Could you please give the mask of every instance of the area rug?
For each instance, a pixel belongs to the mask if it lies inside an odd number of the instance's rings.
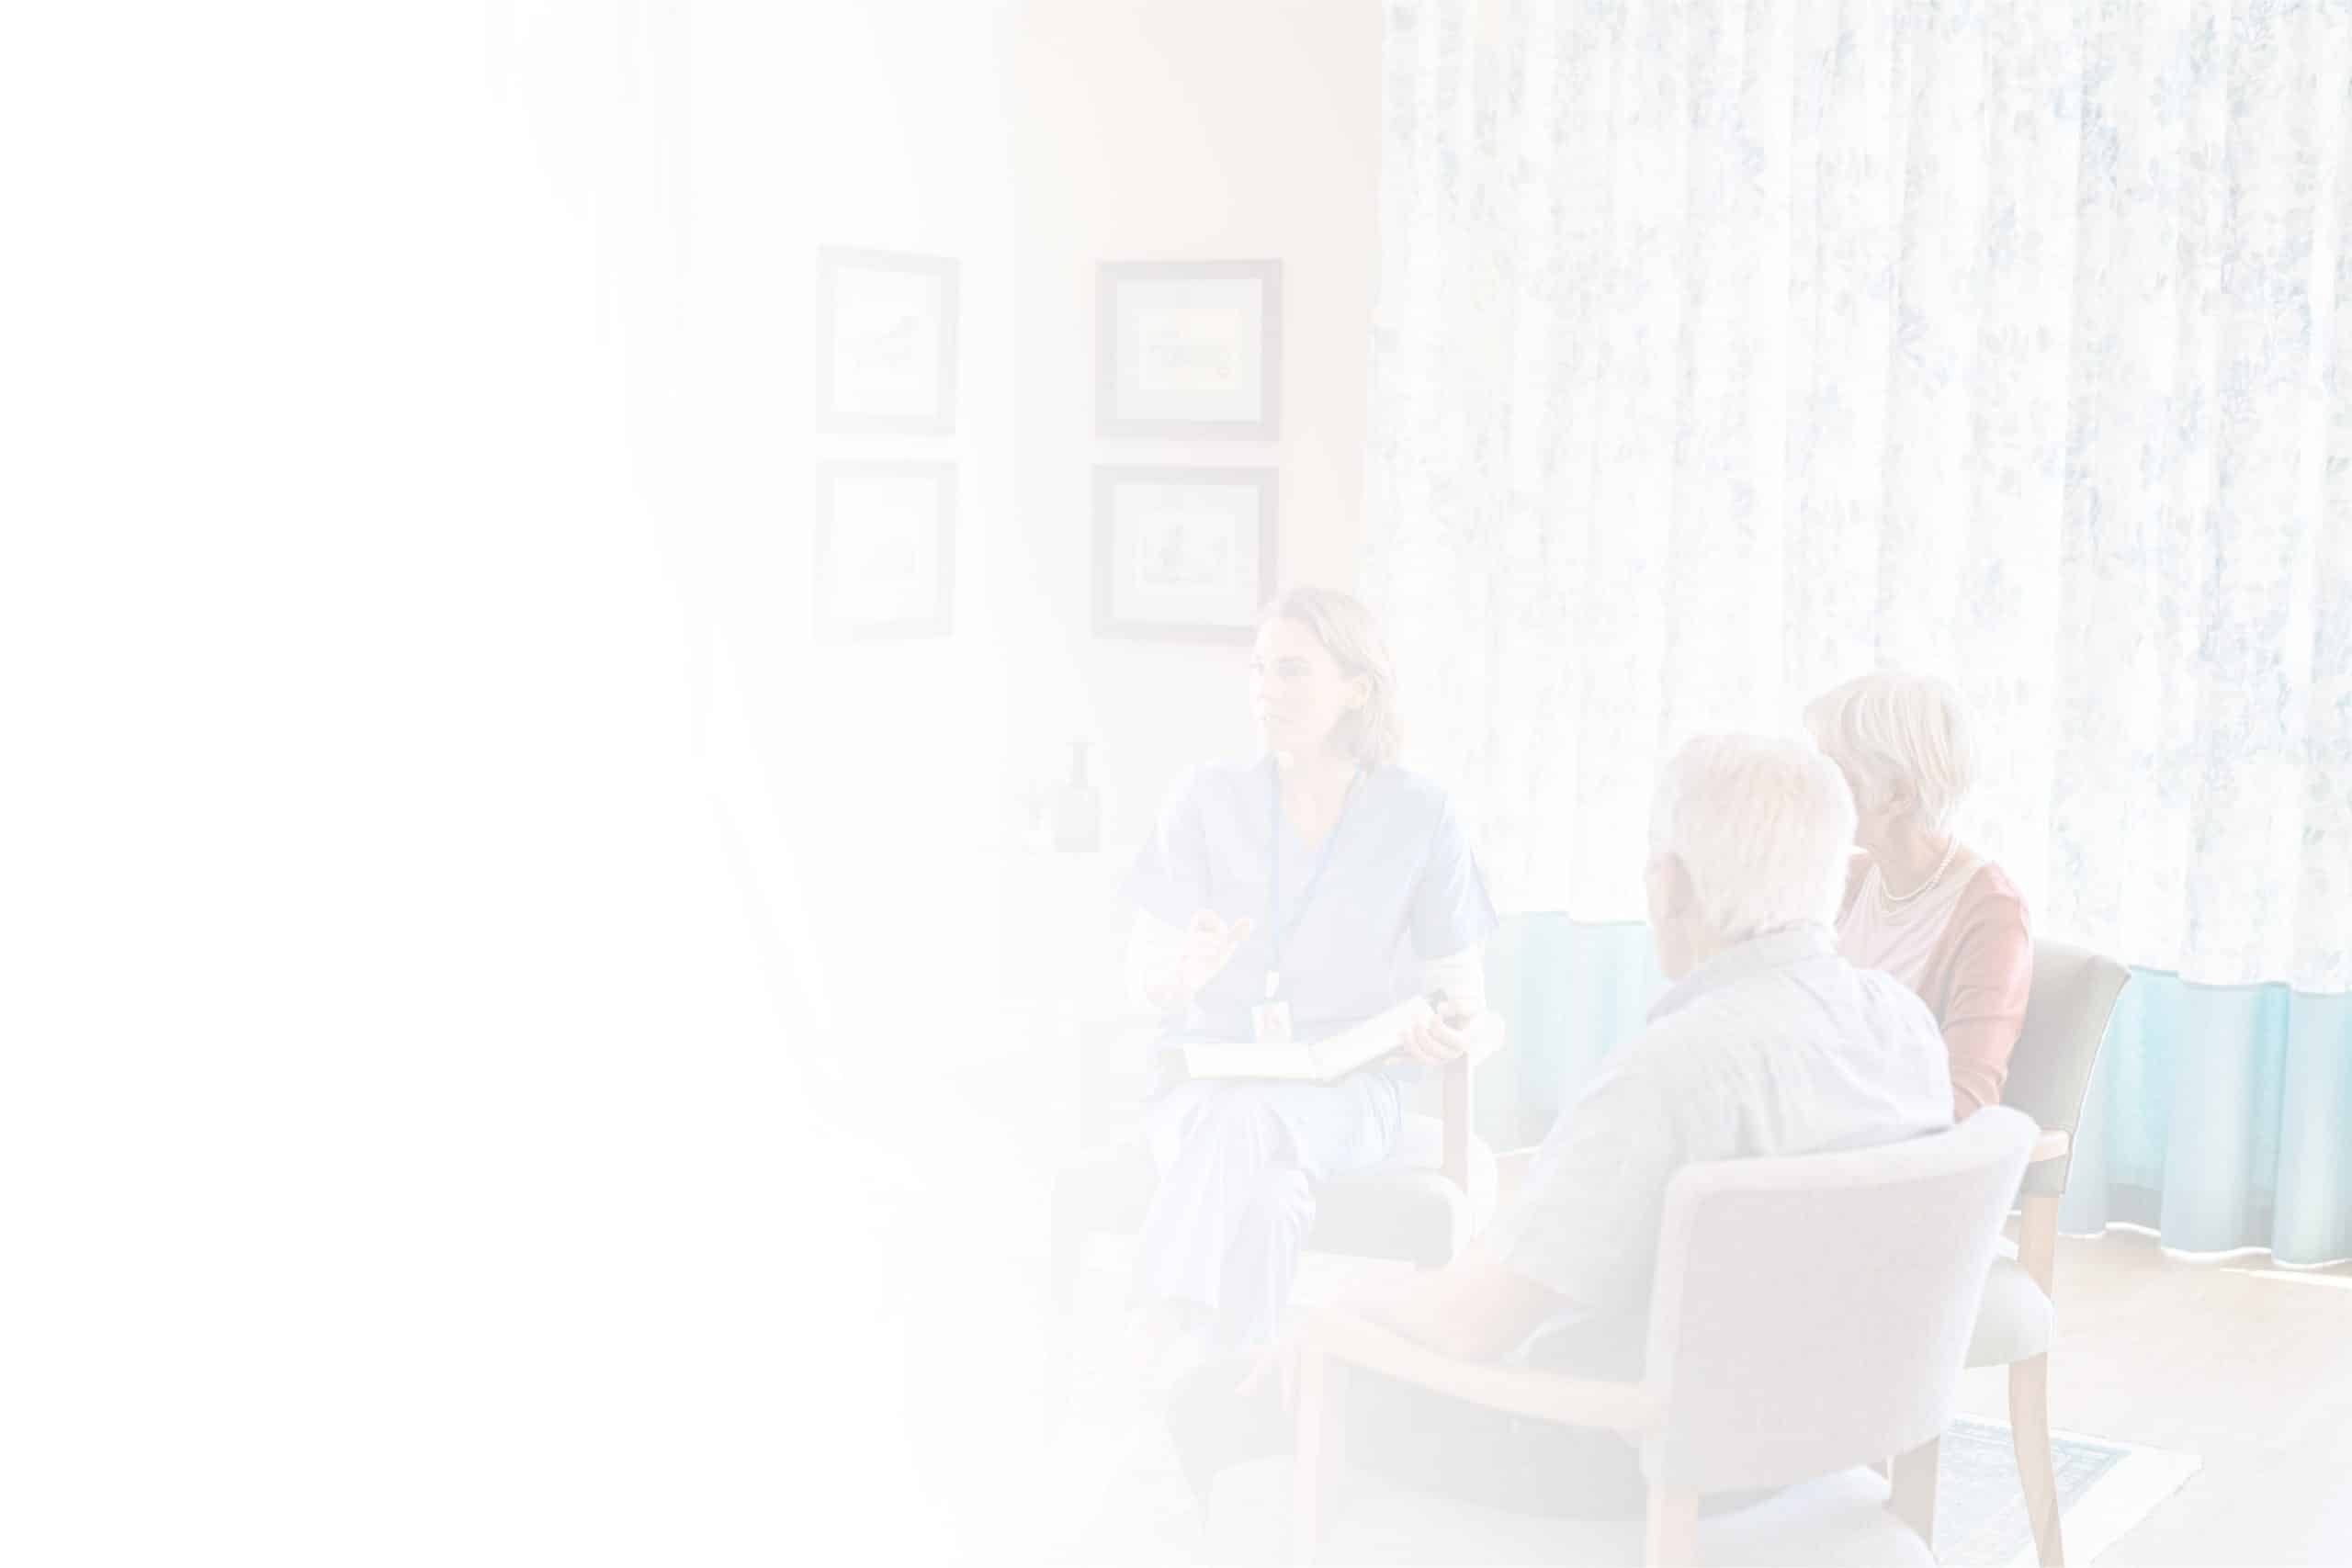
[[[1947,1430],[1940,1445],[1935,1551],[1940,1562],[1956,1568],[2029,1568],[2037,1561],[2009,1429],[2007,1425],[1962,1416]],[[2064,1432],[2052,1432],[2053,1467],[2060,1497],[2064,1543],[2068,1562],[2087,1565],[2193,1476],[2201,1463],[2196,1456]]]

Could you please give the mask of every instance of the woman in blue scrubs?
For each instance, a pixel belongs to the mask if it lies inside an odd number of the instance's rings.
[[[1365,607],[1346,593],[1299,587],[1285,593],[1261,617],[1251,659],[1251,699],[1267,755],[1254,764],[1198,767],[1174,785],[1125,885],[1138,909],[1129,958],[1130,987],[1165,1017],[1160,1091],[1146,1110],[1145,1133],[1160,1179],[1142,1235],[1136,1287],[1155,1338],[1209,1353],[1262,1345],[1273,1338],[1324,1179],[1382,1163],[1396,1147],[1406,1084],[1465,1048],[1464,1029],[1485,1005],[1479,945],[1498,922],[1464,831],[1442,790],[1396,763],[1399,742],[1393,668]],[[1190,1042],[1321,1037],[1418,993],[1443,996],[1442,1020],[1403,1032],[1391,1055],[1330,1085],[1182,1079],[1180,1046]]]

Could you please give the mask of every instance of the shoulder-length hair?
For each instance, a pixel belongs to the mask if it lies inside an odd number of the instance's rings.
[[[1856,803],[1865,808],[1876,807],[1894,790],[1906,788],[1916,800],[1917,816],[1931,830],[1945,830],[1975,781],[1978,761],[1973,733],[1959,694],[1944,681],[1903,671],[1881,671],[1856,677],[1815,697],[1805,708],[1804,720],[1820,748],[1852,771],[1858,788],[1868,797]]]
[[[1403,737],[1397,711],[1397,683],[1392,658],[1368,608],[1353,595],[1335,590],[1298,584],[1283,591],[1261,613],[1260,624],[1281,617],[1308,628],[1332,658],[1345,678],[1363,678],[1368,689],[1365,703],[1340,718],[1332,741],[1369,769],[1394,763],[1400,753]]]

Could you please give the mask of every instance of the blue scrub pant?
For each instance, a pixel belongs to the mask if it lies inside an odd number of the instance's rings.
[[[1272,1342],[1316,1213],[1316,1190],[1326,1178],[1374,1166],[1392,1156],[1401,1122],[1401,1090],[1395,1078],[1369,1067],[1330,1085],[1201,1079],[1179,1084],[1154,1100],[1144,1112],[1145,1135],[1160,1179],[1142,1231],[1136,1285],[1139,1296],[1193,1303],[1212,1314],[1211,1341],[1222,1348],[1240,1349]]]

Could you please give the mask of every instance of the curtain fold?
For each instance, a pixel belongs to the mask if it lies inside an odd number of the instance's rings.
[[[2061,1211],[2061,1228],[2084,1235],[2121,1221],[2158,1231],[2165,1245],[2194,1253],[2265,1247],[2281,1262],[2308,1266],[2352,1258],[2352,1157],[2347,1159],[2341,1129],[2352,1123],[2352,996],[2315,996],[2278,986],[2205,988],[2160,973],[2136,972],[2119,1004],[2086,1110],[2082,1144]]]
[[[2316,997],[2352,991],[2352,4],[2006,0],[1969,5],[1396,0],[1388,9],[1382,243],[1364,585],[1396,644],[1417,762],[1455,784],[1503,902],[1600,922],[1637,917],[1650,778],[1665,749],[1702,728],[1792,729],[1805,697],[1860,670],[1892,663],[1951,677],[1979,720],[1984,769],[1962,829],[2024,887],[2041,930],[2203,987],[2282,986]]]

